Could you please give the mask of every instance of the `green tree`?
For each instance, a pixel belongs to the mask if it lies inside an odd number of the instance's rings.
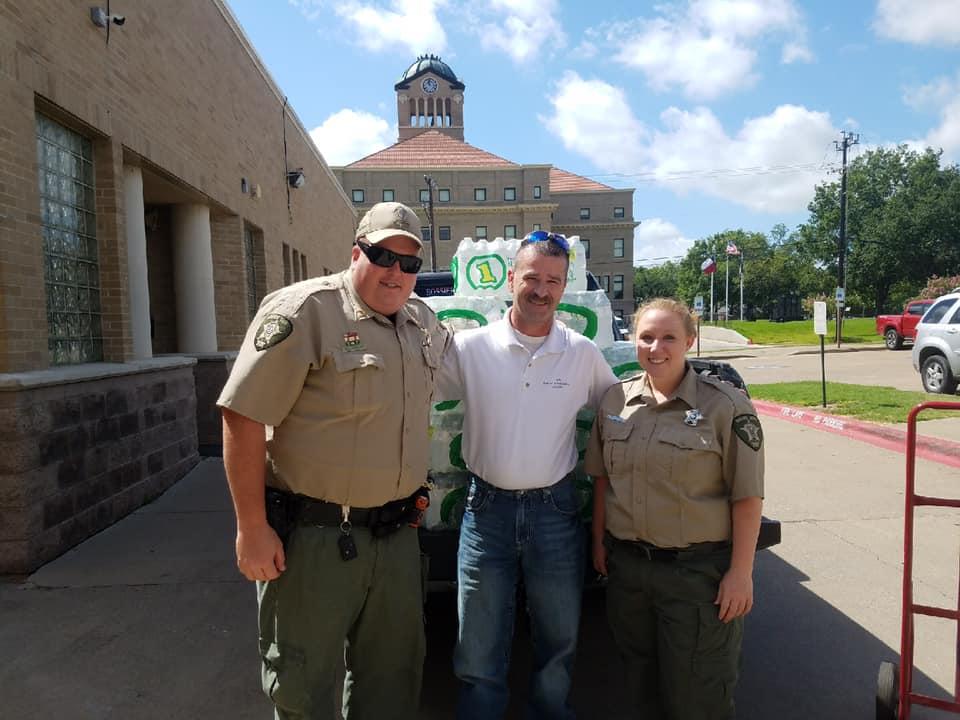
[[[847,290],[872,299],[875,313],[895,309],[905,297],[915,296],[932,273],[946,275],[960,272],[960,170],[956,165],[940,168],[941,153],[930,149],[920,152],[902,146],[895,148],[880,148],[868,151],[849,164],[847,180],[847,229],[848,253],[846,267]],[[817,186],[814,199],[809,205],[810,219],[798,232],[804,252],[811,256],[836,279],[839,223],[839,180]]]
[[[633,289],[635,302],[640,303],[650,298],[657,297],[677,297],[679,267],[677,263],[667,262],[661,265],[648,268],[642,267],[635,268],[635,276]]]

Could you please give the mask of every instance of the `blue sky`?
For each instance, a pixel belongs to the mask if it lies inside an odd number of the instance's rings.
[[[681,0],[677,2],[522,0],[226,0],[254,46],[330,165],[343,165],[397,141],[394,83],[419,53],[439,54],[465,84],[465,136],[468,143],[519,163],[548,163],[617,187],[635,187],[635,265],[682,255],[694,240],[731,228],[765,232],[781,222],[791,229],[808,218],[806,207],[818,182],[837,178],[840,159],[834,145],[844,130],[860,134],[851,158],[872,147],[904,143],[942,148],[946,162],[960,162],[960,0]]]

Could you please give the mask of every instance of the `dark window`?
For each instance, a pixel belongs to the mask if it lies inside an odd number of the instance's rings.
[[[512,187],[508,187],[504,189],[504,195],[503,197],[504,201],[516,201],[516,188]]]
[[[449,241],[451,238],[451,230],[450,226],[439,226],[439,241]]]
[[[292,280],[290,246],[283,242],[282,247],[283,281],[285,286],[291,284]]]
[[[486,201],[486,188],[475,188],[474,193],[474,197],[476,202],[482,202]]]
[[[537,185],[533,187],[533,198],[536,199],[540,199],[542,194],[541,186]]]
[[[956,301],[955,299],[946,299],[938,302],[930,308],[930,309],[924,316],[921,321],[924,324],[939,323],[948,310],[953,306]]]
[[[606,292],[610,291],[610,275],[604,275],[600,277],[601,285]]]
[[[624,275],[613,275],[613,299],[622,300],[624,295]]]
[[[614,218],[624,218],[625,216],[624,207],[615,207],[613,214]]]
[[[909,307],[907,312],[911,315],[922,316],[926,311],[932,305],[932,301],[928,303],[921,303],[915,304]]]
[[[393,202],[395,199],[395,193],[393,189],[384,189],[382,195],[382,202]]]
[[[430,242],[431,238],[430,227],[428,226],[422,226],[421,229],[421,234],[424,242]]]
[[[580,220],[585,220],[590,219],[590,208],[580,208],[579,214]]]
[[[360,189],[352,189],[352,199],[354,203],[358,204],[364,202],[364,190]]]
[[[301,274],[300,254],[296,249],[292,249],[292,273],[294,282],[298,282],[302,279]]]

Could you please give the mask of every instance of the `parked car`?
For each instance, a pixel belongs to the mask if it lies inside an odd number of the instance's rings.
[[[913,341],[916,334],[916,327],[924,313],[932,306],[935,300],[929,299],[923,300],[915,300],[907,303],[902,313],[898,315],[880,315],[876,317],[876,331],[884,337],[886,347],[891,350],[902,349],[904,341]]]
[[[920,374],[923,387],[926,392],[952,394],[956,391],[960,374],[960,292],[955,292],[937,298],[918,323],[912,353],[913,366]]]

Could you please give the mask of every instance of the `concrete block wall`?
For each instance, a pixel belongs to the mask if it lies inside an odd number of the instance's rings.
[[[26,574],[161,494],[198,462],[195,389],[193,364],[183,359],[170,369],[21,389],[0,388],[0,574]]]

